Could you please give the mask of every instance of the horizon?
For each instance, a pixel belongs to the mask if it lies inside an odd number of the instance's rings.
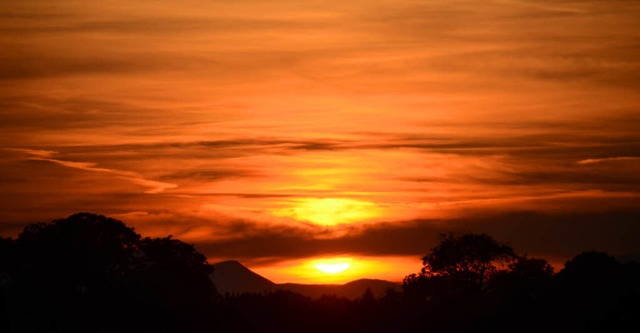
[[[548,260],[558,272],[565,261],[582,251],[597,250],[616,256],[640,256],[640,39],[640,1],[491,1],[481,4],[471,1],[343,1],[331,0],[213,3],[205,0],[140,2],[123,1],[29,0],[0,2],[0,204],[0,236],[16,236],[28,223],[47,222],[79,212],[92,212],[119,219],[147,237],[173,236],[194,246],[212,261],[237,260],[270,280],[297,283],[334,283],[361,278],[390,279],[397,271],[404,275],[420,271],[421,259],[437,242],[441,233],[456,232],[486,233],[523,254]]]
[[[280,272],[278,267],[268,266],[262,266],[250,267],[240,261],[232,259],[222,260],[224,261],[209,262],[213,265],[230,261],[234,261],[239,263],[248,269],[257,274],[278,285],[285,284],[322,285],[333,285],[338,286],[357,281],[370,279],[387,281],[399,284],[402,284],[404,278],[408,275],[418,273],[421,267],[419,258],[414,262],[398,268],[403,269],[404,267],[405,271],[394,272],[390,272],[372,277],[355,273],[357,275],[347,274],[343,275],[337,274],[324,279],[319,279],[300,277],[296,278],[295,276],[300,274],[284,274]],[[564,262],[549,262],[553,269],[554,275],[564,268]],[[297,264],[289,265],[284,264],[289,270],[297,268]],[[274,273],[274,269],[277,272],[273,275],[275,279],[268,277]],[[293,280],[285,280],[293,276]]]

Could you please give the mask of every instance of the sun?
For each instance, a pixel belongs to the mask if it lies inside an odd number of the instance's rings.
[[[332,258],[321,258],[313,260],[309,262],[311,267],[315,268],[315,270],[321,272],[320,274],[327,275],[331,275],[335,276],[340,275],[352,267],[353,259],[348,257],[336,257]]]
[[[324,284],[342,284],[364,278],[381,279],[398,282],[402,281],[403,272],[410,272],[415,269],[416,261],[414,256],[389,256],[371,257],[345,253],[345,254],[332,257],[314,257],[293,259],[251,268],[256,272],[267,277],[277,283]]]
[[[313,266],[320,271],[327,274],[337,274],[346,270],[351,266],[351,264],[347,262],[344,262],[340,263],[317,263]]]

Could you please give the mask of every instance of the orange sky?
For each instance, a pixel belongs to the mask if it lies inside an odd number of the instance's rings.
[[[619,256],[640,254],[640,77],[640,3],[633,1],[366,1],[90,1],[0,0],[0,232],[15,236],[24,225],[87,211],[118,217],[146,236],[171,235],[194,244],[213,260],[237,259],[277,282],[339,282],[358,277],[397,279],[420,269],[420,257],[435,244],[439,233],[451,231],[487,232],[521,252],[561,261],[583,250],[599,249]],[[337,274],[307,273],[317,259],[349,259],[353,266]]]

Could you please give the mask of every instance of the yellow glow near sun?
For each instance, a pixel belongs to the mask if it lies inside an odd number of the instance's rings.
[[[315,267],[322,272],[329,274],[337,274],[348,269],[351,265],[351,264],[347,262],[329,263],[323,262],[318,263],[314,264],[314,268]]]
[[[298,268],[301,272],[306,270],[306,274],[328,282],[338,281],[346,278],[362,268],[360,262],[351,257],[325,257],[323,258],[319,258],[308,260],[304,263],[298,266]]]
[[[335,257],[319,257],[290,260],[258,267],[251,267],[258,273],[277,283],[336,284],[341,284],[363,278],[385,279],[391,281],[402,281],[403,277],[421,268],[421,260],[413,256],[401,257],[364,257],[356,255],[346,255]]]
[[[327,226],[364,221],[376,217],[380,215],[380,210],[377,205],[371,202],[340,198],[306,198],[297,200],[294,207],[275,210],[274,214],[278,216],[288,216],[301,221],[308,221],[313,223]]]

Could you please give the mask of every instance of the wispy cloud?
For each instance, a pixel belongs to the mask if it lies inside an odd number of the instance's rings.
[[[58,153],[54,151],[23,149],[14,149],[10,149],[23,152],[33,156],[29,159],[51,162],[65,167],[87,171],[111,174],[119,178],[124,179],[133,183],[148,188],[143,193],[154,194],[160,193],[166,190],[176,188],[177,184],[163,182],[147,179],[135,172],[98,167],[96,163],[90,162],[80,162],[63,160],[52,158]]]
[[[583,165],[594,164],[598,164],[612,162],[633,161],[640,161],[640,157],[609,157],[605,158],[598,158],[584,159],[577,162],[579,164]]]

